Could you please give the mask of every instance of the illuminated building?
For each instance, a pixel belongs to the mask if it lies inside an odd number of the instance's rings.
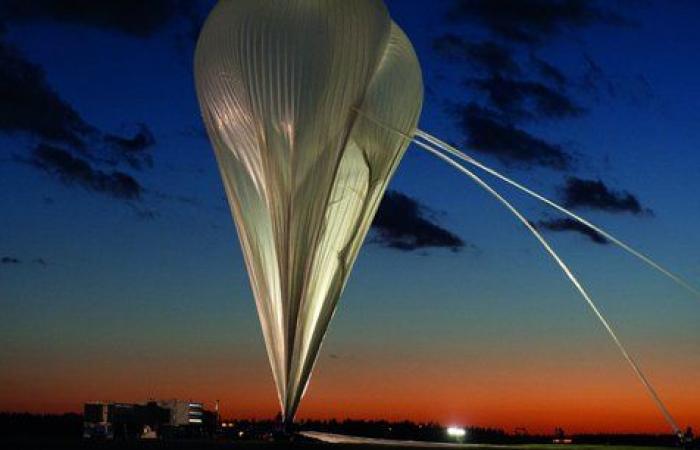
[[[131,439],[154,437],[192,437],[206,435],[213,430],[216,422],[214,414],[205,410],[202,402],[171,400],[150,401],[144,404],[138,404],[107,402],[92,402],[84,404],[84,428],[83,437],[89,439],[112,439],[117,437]]]

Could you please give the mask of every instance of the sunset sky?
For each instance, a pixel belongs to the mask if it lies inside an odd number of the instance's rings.
[[[197,31],[214,1],[149,0],[7,1],[0,2],[0,411],[79,412],[86,400],[142,401],[151,398],[220,399],[225,416],[268,418],[278,413],[278,403],[242,256],[212,151],[203,129],[192,80],[192,57]],[[297,418],[387,418],[549,431],[558,425],[569,431],[668,432],[668,426],[597,320],[540,246],[506,210],[470,181],[417,147],[410,147],[390,186],[391,193],[359,256],[325,341]],[[700,4],[692,1],[474,0],[386,0],[391,15],[412,40],[422,64],[426,94],[420,126],[522,182],[558,200],[665,264],[696,285],[700,284],[700,65],[698,61]],[[520,207],[571,264],[640,364],[681,426],[700,425],[700,301],[595,235],[587,234],[529,199],[487,177]]]

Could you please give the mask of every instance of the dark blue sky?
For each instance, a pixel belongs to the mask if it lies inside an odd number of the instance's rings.
[[[193,87],[191,60],[197,28],[212,2],[104,2],[104,10],[61,8],[62,2],[8,0],[0,9],[0,241],[0,409],[66,410],[97,397],[197,396],[226,398],[230,415],[271,414],[275,411],[273,388],[245,270],[212,151],[203,131]],[[386,1],[393,17],[414,43],[424,71],[426,95],[420,126],[517,179],[563,202],[693,281],[700,280],[700,180],[700,119],[699,6],[693,1],[501,1],[495,10],[483,1],[393,1]],[[324,400],[346,402],[336,414],[452,419],[509,427],[521,424],[546,428],[556,424],[530,417],[526,411],[546,407],[548,385],[557,397],[577,402],[568,378],[601,410],[618,413],[627,429],[664,429],[660,419],[592,316],[535,241],[507,212],[468,180],[416,147],[408,151],[390,187],[401,194],[382,209],[389,225],[375,229],[362,250],[326,341],[304,415],[319,415]],[[587,285],[683,421],[699,421],[700,386],[695,375],[699,368],[698,301],[615,249],[576,231],[556,232],[548,228],[571,228],[551,212],[501,186],[548,235]],[[414,367],[407,360],[426,363],[430,373],[390,390],[394,400],[371,406],[385,380]],[[435,385],[452,385],[427,406],[428,398],[405,403],[405,394]],[[477,392],[499,392],[514,416],[492,412]],[[573,427],[615,428],[607,415],[587,424],[572,417],[563,420]],[[532,390],[532,407],[505,401],[525,387]],[[202,377],[191,367],[164,383],[151,382],[184,365],[207,371]],[[123,380],[108,394],[96,380],[116,375]],[[553,408],[568,418],[572,407],[562,399]],[[354,403],[345,391],[362,391],[365,402]],[[618,388],[625,399],[606,401]]]

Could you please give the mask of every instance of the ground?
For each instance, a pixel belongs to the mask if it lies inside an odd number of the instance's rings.
[[[254,441],[217,442],[209,441],[188,441],[94,442],[79,440],[61,440],[31,439],[22,439],[0,440],[0,447],[6,450],[130,450],[256,450],[387,450],[388,445],[356,444],[294,443]],[[534,450],[670,450],[670,447],[603,446],[599,445],[529,445],[507,446],[469,445],[458,446],[447,446],[451,449],[464,448],[470,450],[491,450],[495,449]],[[429,446],[422,447],[416,444],[409,446],[389,446],[393,449],[414,450],[424,448],[436,448]]]

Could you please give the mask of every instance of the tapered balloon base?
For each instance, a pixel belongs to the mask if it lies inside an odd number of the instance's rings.
[[[294,432],[294,424],[292,420],[288,420],[290,421],[283,421],[282,424],[282,432],[290,436],[292,436]]]
[[[279,420],[277,428],[274,434],[274,440],[277,441],[289,442],[289,441],[293,440],[294,432],[294,426],[293,421],[289,420]]]
[[[286,416],[293,417],[311,375],[323,339],[353,265],[368,232],[384,192],[408,145],[418,122],[424,94],[420,64],[407,36],[392,20],[383,0],[283,0],[234,0],[217,2],[203,27],[197,43],[194,66],[197,95],[208,134],[211,139],[237,229],[282,410]],[[358,110],[391,128],[386,129],[369,120],[359,120]]]

